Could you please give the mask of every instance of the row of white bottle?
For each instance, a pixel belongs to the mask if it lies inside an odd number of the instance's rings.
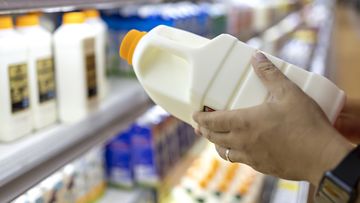
[[[72,41],[79,33],[74,30],[68,29],[74,32],[66,36],[68,43],[60,37],[63,29],[69,25],[66,22],[56,31],[53,43],[52,34],[39,25],[39,15],[35,14],[30,14],[21,16],[16,19],[16,30],[14,28],[11,16],[0,16],[0,100],[1,104],[0,113],[0,141],[13,141],[29,133],[34,129],[37,130],[43,128],[56,122],[58,118],[63,122],[77,121],[82,118],[78,115],[77,111],[70,111],[74,106],[82,110],[87,109],[86,105],[82,106],[75,106],[76,101],[79,101],[81,96],[87,94],[87,90],[79,91],[70,96],[67,92],[73,92],[83,78],[84,73],[75,73],[79,69],[85,69],[85,64],[78,64],[77,61],[85,61],[84,55],[79,55],[73,54],[73,52],[85,50],[81,47],[75,47],[80,50],[74,50]],[[105,37],[106,29],[99,28],[97,20],[98,18],[96,11],[88,11],[89,17],[85,26],[85,19],[79,27],[84,27],[83,32],[93,33],[92,42],[93,60],[92,68],[96,70],[96,73],[91,73],[96,77],[96,81],[94,89],[96,98],[105,96],[105,55]],[[67,75],[62,73],[68,71],[71,67],[75,80],[70,81]],[[67,97],[71,97],[74,102],[66,103]],[[54,57],[52,47],[54,42],[55,50]],[[68,16],[74,15],[68,12],[64,17]],[[77,119],[69,119],[71,116]],[[85,14],[81,13],[84,19]]]

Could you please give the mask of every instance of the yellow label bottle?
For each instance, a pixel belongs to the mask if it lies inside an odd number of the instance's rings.
[[[13,29],[13,24],[10,16],[1,16],[0,20],[0,97],[1,108],[0,109],[0,141],[12,141],[32,131],[32,122],[31,107],[29,89],[29,74],[27,60],[27,47],[25,39]]]
[[[28,60],[30,84],[30,99],[33,113],[34,129],[40,129],[56,122],[57,116],[56,97],[55,74],[52,50],[52,38],[50,33],[39,25],[39,16],[34,14],[22,15],[16,19],[16,23],[17,29],[24,37],[28,46]]]

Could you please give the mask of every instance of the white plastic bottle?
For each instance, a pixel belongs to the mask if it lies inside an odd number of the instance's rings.
[[[33,112],[34,128],[36,129],[40,129],[56,122],[57,116],[57,110],[55,94],[55,79],[52,49],[52,38],[50,33],[39,25],[39,16],[32,14],[17,17],[16,22],[17,29],[25,38],[28,49],[28,59],[30,82],[30,100]]]
[[[100,17],[100,15],[98,11],[93,9],[88,9],[90,10],[85,10],[84,12],[86,16],[86,23],[89,24],[94,31],[93,32],[96,36],[95,48],[96,56],[96,62],[97,76],[99,96],[102,100],[106,95],[107,91],[106,69],[106,46],[107,32],[107,28],[106,24]]]
[[[219,110],[226,110],[244,108],[261,104],[267,99],[268,92],[252,68],[250,61],[256,50],[227,34],[223,34],[211,40],[180,30],[164,26],[159,26],[147,33],[134,30],[129,32],[124,39],[120,51],[120,55],[133,65],[138,79],[149,95],[154,101],[176,117],[195,126],[191,115],[196,111]],[[281,60],[268,54],[265,54],[283,73],[318,103],[330,121],[334,122],[344,104],[345,98],[344,92],[323,76],[312,73]]]
[[[97,107],[98,101],[98,83],[96,73],[95,40],[95,36],[90,26],[85,23],[85,15],[81,12],[72,12],[70,13],[65,13],[63,17],[63,23],[56,31],[54,35],[55,57],[56,72],[57,90],[57,94],[60,120],[67,123],[76,122],[87,116],[90,111]]]
[[[29,87],[28,67],[27,62],[27,50],[26,43],[23,37],[14,30],[12,20],[10,16],[0,16],[0,101],[1,105],[0,112],[0,141],[13,141],[32,131],[32,118],[30,106]]]

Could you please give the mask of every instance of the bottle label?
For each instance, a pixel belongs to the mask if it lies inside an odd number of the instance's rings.
[[[54,69],[53,62],[52,58],[46,58],[42,59],[39,59],[36,64],[37,70],[38,87],[39,97],[39,102],[42,103],[56,99],[55,98],[55,86]]]
[[[9,84],[11,101],[11,105],[12,113],[15,113],[28,109],[30,105],[29,98],[29,90],[28,77],[27,64],[25,63],[21,63],[19,64],[15,64],[9,65],[8,73],[9,75]]]
[[[96,67],[95,50],[95,39],[93,38],[89,38],[84,40],[84,44],[85,62],[85,68],[87,88],[87,95],[89,99],[96,97],[98,92],[97,87]]]

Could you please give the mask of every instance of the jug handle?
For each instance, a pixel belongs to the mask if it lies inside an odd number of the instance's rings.
[[[189,62],[191,62],[191,57],[196,51],[196,49],[188,46],[184,46],[184,45],[176,41],[169,39],[165,37],[157,36],[152,36],[151,44],[149,44],[164,50],[165,51],[173,54]]]

